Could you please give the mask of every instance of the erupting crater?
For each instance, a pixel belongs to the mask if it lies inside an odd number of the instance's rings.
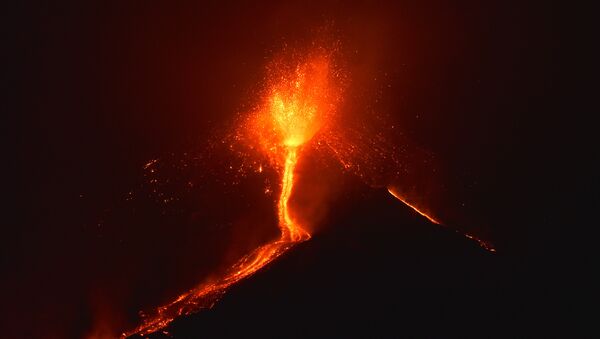
[[[281,193],[276,204],[280,231],[280,237],[256,249],[242,258],[222,276],[210,282],[206,282],[183,294],[170,303],[158,308],[151,314],[142,314],[143,321],[137,328],[123,334],[123,338],[133,335],[147,335],[164,328],[178,316],[190,314],[204,308],[210,308],[231,285],[251,275],[265,266],[296,244],[310,238],[310,234],[291,217],[288,204],[295,184],[294,171],[303,151],[303,146],[327,125],[327,121],[335,111],[340,93],[333,80],[332,59],[330,54],[318,51],[298,60],[282,58],[275,60],[268,68],[267,90],[262,101],[250,115],[241,128],[251,134],[250,140],[256,143],[259,149],[268,156],[274,167],[279,169],[281,177]]]

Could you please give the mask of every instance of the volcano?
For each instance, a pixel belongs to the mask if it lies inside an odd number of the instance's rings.
[[[578,35],[563,34],[561,14],[554,6],[519,2],[360,2],[320,1],[204,3],[199,1],[155,4],[84,2],[42,5],[17,2],[7,8],[8,63],[6,116],[5,215],[3,223],[0,336],[8,338],[115,338],[125,333],[154,337],[371,337],[526,336],[556,327],[558,314],[582,309],[575,301],[588,299],[593,246],[584,246],[586,226],[592,226],[596,201],[593,133],[577,131],[575,112],[591,112],[580,100],[557,101],[560,83],[573,90],[575,82],[555,79],[560,69],[558,51]],[[570,307],[558,306],[563,297]]]

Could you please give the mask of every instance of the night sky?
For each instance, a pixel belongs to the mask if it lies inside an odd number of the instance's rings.
[[[236,160],[217,145],[241,113],[253,104],[268,60],[286,45],[307,45],[322,27],[339,42],[353,97],[351,110],[386,117],[398,131],[393,143],[408,142],[431,157],[436,176],[421,175],[415,184],[433,210],[451,216],[450,228],[433,225],[387,193],[384,187],[373,187],[349,173],[335,172],[332,166],[313,167],[312,176],[334,176],[335,198],[327,202],[327,211],[308,242],[300,244],[270,266],[236,286],[211,310],[177,320],[167,329],[175,338],[245,336],[279,337],[536,336],[565,324],[560,312],[579,308],[574,291],[588,286],[574,272],[592,261],[582,253],[575,261],[566,258],[570,240],[590,223],[584,211],[593,210],[591,182],[582,179],[593,169],[578,165],[580,158],[593,158],[575,127],[575,120],[558,99],[556,83],[560,45],[557,11],[554,6],[503,2],[360,2],[330,1],[309,5],[302,2],[245,2],[227,5],[161,2],[12,4],[6,11],[7,54],[3,124],[5,152],[5,192],[1,247],[2,338],[73,338],[116,335],[137,325],[137,312],[161,305],[278,232],[272,202],[264,197],[264,180],[252,174],[229,183],[227,165]],[[491,254],[461,234],[466,231],[493,243],[498,252]],[[154,177],[143,165],[157,158],[159,197],[148,182]],[[175,199],[171,205],[155,202],[164,197]]]

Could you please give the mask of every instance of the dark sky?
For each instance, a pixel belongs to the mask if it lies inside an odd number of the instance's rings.
[[[345,176],[343,193],[321,234],[265,273],[233,291],[216,311],[175,324],[176,338],[218,332],[219,326],[249,318],[264,324],[251,330],[258,335],[269,329],[269,321],[260,317],[256,304],[263,300],[265,313],[277,318],[289,311],[297,317],[316,312],[304,325],[308,335],[317,335],[316,328],[326,324],[333,333],[347,325],[344,334],[394,336],[404,334],[401,323],[420,324],[484,321],[480,312],[495,308],[508,327],[532,323],[527,316],[544,308],[548,314],[561,298],[554,286],[561,278],[545,275],[567,261],[553,254],[556,238],[566,241],[587,218],[576,209],[591,209],[591,188],[578,180],[591,170],[574,165],[584,149],[578,146],[579,135],[556,93],[560,40],[553,6],[503,2],[358,2],[332,1],[310,5],[300,2],[227,4],[120,2],[109,4],[21,3],[7,10],[8,55],[3,128],[9,155],[5,160],[7,195],[2,248],[2,327],[10,338],[84,337],[100,327],[131,326],[139,309],[155,306],[198,282],[214,265],[231,260],[213,255],[229,241],[247,245],[269,236],[267,229],[245,244],[228,225],[247,214],[258,220],[269,205],[257,201],[254,212],[244,212],[245,197],[217,186],[219,159],[208,165],[194,158],[252,102],[267,61],[281,46],[307,43],[321,27],[329,27],[343,47],[354,93],[363,93],[365,108],[377,109],[394,121],[413,144],[433,154],[443,174],[433,180],[448,186],[438,206],[456,206],[464,220],[482,224],[480,231],[496,245],[499,254],[491,255],[451,232],[422,222],[389,196]],[[206,203],[205,193],[187,194],[176,185],[166,188],[185,198],[174,217],[161,215],[150,200],[137,199],[133,208],[123,203],[129,191],[145,194],[143,164],[158,157],[170,165],[185,160],[202,174],[165,168],[165,175],[175,181],[193,178],[219,197]],[[299,290],[302,297],[285,299],[288,289]],[[245,188],[262,186],[251,177]],[[323,322],[323,317],[338,312],[342,315]],[[193,205],[202,200],[211,211]],[[229,203],[236,212],[218,207]],[[460,326],[452,330],[462,334],[467,329]],[[459,304],[456,314],[449,305]],[[574,266],[586,264],[582,257]]]

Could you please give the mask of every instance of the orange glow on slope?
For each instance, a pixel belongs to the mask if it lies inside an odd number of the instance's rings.
[[[228,287],[260,270],[294,245],[310,238],[310,234],[294,221],[290,213],[288,203],[294,187],[294,171],[299,159],[302,145],[308,142],[325,124],[327,119],[333,112],[338,92],[330,82],[330,59],[328,55],[309,55],[306,59],[292,65],[276,61],[271,67],[269,89],[261,106],[253,113],[244,129],[253,133],[252,141],[257,141],[276,167],[281,171],[281,194],[277,203],[279,226],[281,233],[279,238],[256,249],[242,258],[220,278],[200,285],[176,298],[173,302],[158,308],[152,316],[144,316],[144,322],[132,331],[123,334],[123,338],[134,334],[147,335],[162,329],[179,316],[189,314],[204,308],[210,308],[226,291]]]
[[[420,210],[413,205],[409,203],[396,192],[392,188],[388,188],[388,192],[393,196],[422,216],[424,217],[433,223],[439,225],[444,226],[443,224],[435,219],[431,216]],[[456,230],[456,232],[461,234],[468,239],[474,241],[481,247],[486,250],[490,252],[496,252],[496,250],[492,244],[467,233],[462,233]]]
[[[427,219],[433,223],[438,225],[442,225],[440,222],[425,213],[409,203],[396,192],[390,188],[388,188],[388,192],[393,196],[399,200],[419,214]]]

